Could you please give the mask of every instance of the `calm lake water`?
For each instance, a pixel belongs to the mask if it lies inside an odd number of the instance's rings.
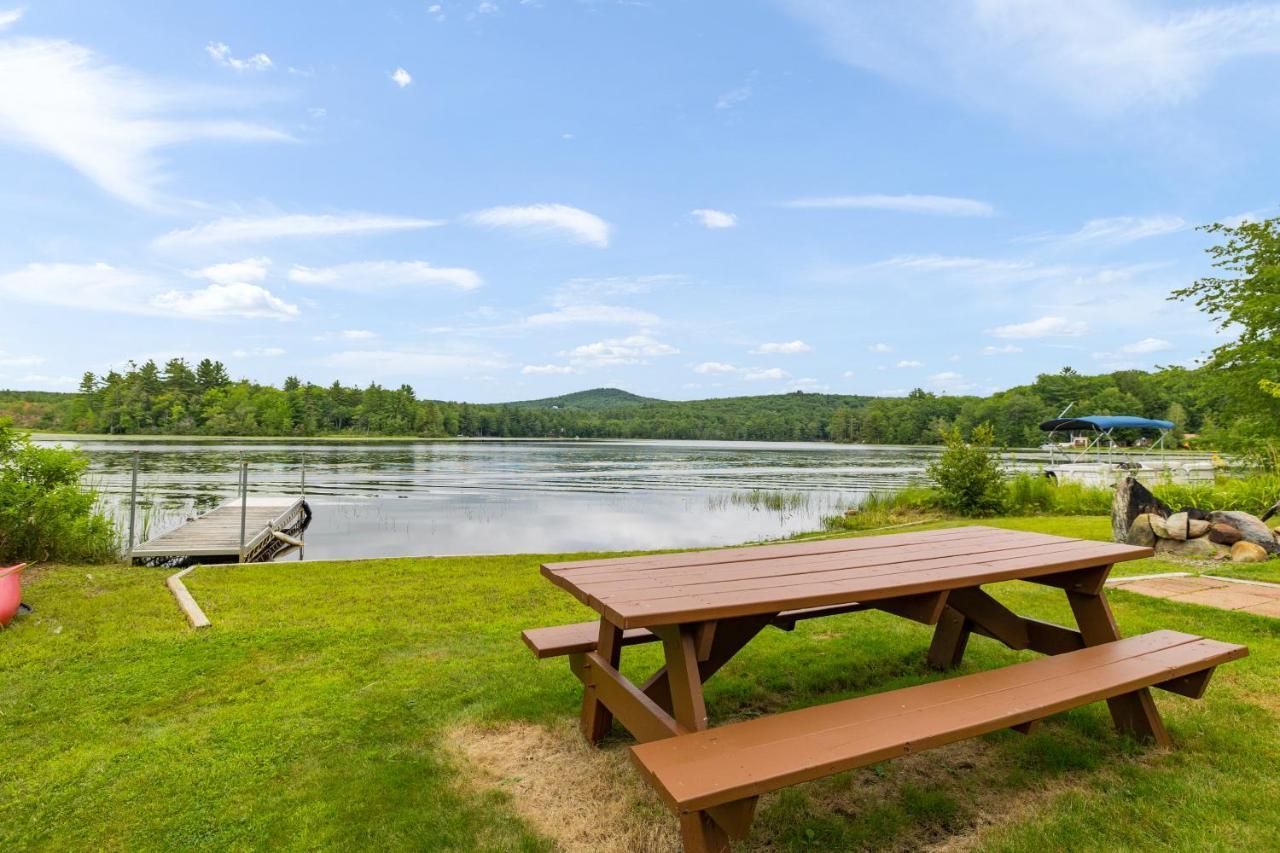
[[[89,453],[91,479],[118,518],[126,521],[133,453],[140,458],[139,490],[146,502],[137,529],[154,535],[235,496],[240,458],[249,462],[250,494],[298,494],[305,462],[307,498],[315,513],[306,535],[306,559],[389,556],[641,549],[726,545],[819,529],[822,518],[859,502],[868,492],[892,489],[919,478],[937,449],[797,443],[666,441],[495,441],[312,443],[60,440]],[[1031,451],[1015,455],[1014,464],[1032,466],[1044,457]]]

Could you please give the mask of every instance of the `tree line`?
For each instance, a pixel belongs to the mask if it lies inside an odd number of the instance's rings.
[[[988,397],[938,395],[919,389],[898,398],[802,393],[675,402],[617,398],[617,391],[599,391],[619,401],[602,408],[556,404],[477,404],[419,398],[412,387],[321,385],[290,378],[279,387],[232,379],[223,363],[205,358],[194,366],[179,358],[158,365],[151,360],[100,376],[86,372],[75,394],[5,392],[0,398],[0,412],[26,428],[80,433],[275,436],[355,435],[437,437],[549,437],[812,441],[882,444],[936,444],[946,430],[991,422],[1001,445],[1034,446],[1044,439],[1037,426],[1071,404],[1073,414],[1134,414],[1173,420],[1181,433],[1214,432],[1225,404],[1206,372],[1171,368],[1152,373],[1125,371],[1089,377],[1068,368]]]

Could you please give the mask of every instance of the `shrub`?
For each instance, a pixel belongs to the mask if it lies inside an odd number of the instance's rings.
[[[1114,497],[1113,488],[1092,486],[1070,481],[1057,481],[1041,475],[1023,472],[1010,479],[1007,484],[1006,511],[1021,514],[1086,515],[1109,515]]]
[[[927,467],[926,474],[939,490],[939,504],[943,509],[963,515],[978,516],[995,514],[1003,508],[1005,496],[1004,473],[995,448],[994,430],[988,422],[973,428],[969,441],[965,439],[960,428],[956,426],[942,431],[945,448],[937,460]]]
[[[103,562],[118,556],[116,536],[111,522],[98,511],[96,494],[80,487],[80,480],[88,461],[80,452],[56,448],[42,448],[34,445],[23,435],[15,431],[9,419],[0,419],[0,563],[27,560],[54,560],[72,562]]]

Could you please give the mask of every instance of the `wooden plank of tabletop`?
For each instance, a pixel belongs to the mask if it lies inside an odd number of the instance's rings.
[[[954,539],[982,538],[996,532],[1019,532],[976,525],[927,531],[757,546],[730,548],[551,563],[543,565],[544,571],[560,573],[581,569],[597,569],[607,567],[633,569],[669,566],[692,566],[757,559],[762,560],[783,556],[795,556],[883,548],[894,548],[915,542],[946,541]],[[1032,536],[1044,535],[1027,533]]]
[[[982,555],[1012,550],[1041,548],[1049,549],[1086,540],[1056,538],[1045,542],[1037,542],[1014,536],[994,536],[983,540],[972,540],[944,545],[935,543],[906,545],[899,549],[883,549],[804,557],[784,557],[766,561],[748,561],[696,567],[649,569],[585,576],[581,572],[565,577],[567,581],[594,593],[598,590],[631,588],[765,577],[774,577],[886,565],[906,565],[917,561],[941,558],[980,559]]]
[[[839,578],[760,589],[686,595],[677,597],[588,603],[621,627],[627,628],[710,620],[777,611],[854,602],[865,602],[905,595],[940,591],[1009,580],[1024,579],[1071,570],[1093,567],[1150,555],[1151,549],[1083,542],[1075,547],[1055,552],[958,564],[945,562],[937,568],[892,573],[867,577],[857,570]]]

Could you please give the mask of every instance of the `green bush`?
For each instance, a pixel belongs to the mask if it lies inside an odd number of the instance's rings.
[[[117,539],[112,524],[98,511],[96,494],[80,487],[80,480],[88,460],[77,451],[36,447],[23,435],[15,431],[9,419],[0,419],[0,563],[27,560],[52,560],[68,562],[104,562],[118,557]]]
[[[939,491],[938,501],[941,509],[967,516],[982,516],[995,514],[1003,509],[1005,500],[1005,484],[1004,473],[995,448],[994,430],[988,422],[974,428],[968,441],[958,426],[942,431],[945,448],[937,460],[926,467],[926,474]]]

